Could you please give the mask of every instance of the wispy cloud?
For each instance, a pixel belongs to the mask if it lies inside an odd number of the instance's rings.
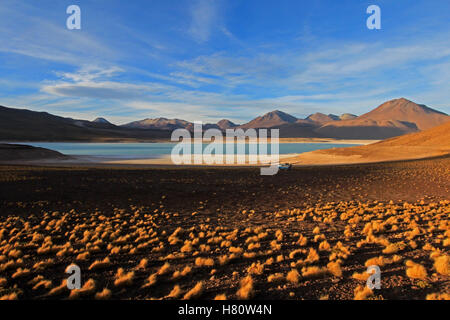
[[[121,123],[146,117],[177,117],[189,120],[218,121],[221,117],[241,122],[277,108],[301,117],[319,111],[326,113],[350,112],[360,114],[389,99],[403,96],[450,113],[450,93],[448,89],[450,69],[450,35],[445,27],[449,22],[437,20],[423,28],[430,28],[420,33],[411,21],[395,28],[386,23],[389,33],[362,33],[347,35],[342,32],[351,21],[335,30],[323,27],[337,22],[325,6],[317,3],[308,10],[287,11],[278,5],[239,3],[208,0],[180,0],[175,6],[164,1],[141,2],[137,5],[126,6],[113,2],[103,11],[93,2],[83,2],[83,30],[69,31],[64,27],[65,9],[60,3],[55,10],[53,1],[43,0],[38,3],[15,0],[3,0],[0,9],[0,71],[3,77],[0,81],[0,104],[49,111],[73,117],[105,116]]]
[[[210,36],[217,21],[217,2],[213,0],[195,0],[195,1],[190,9],[191,22],[189,27],[188,32],[195,40],[199,42],[203,42],[208,41]]]

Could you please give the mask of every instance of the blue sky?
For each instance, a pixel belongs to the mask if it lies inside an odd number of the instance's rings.
[[[340,114],[346,112],[361,114],[392,98],[404,97],[450,114],[450,2],[446,0],[389,0],[354,1],[344,0],[287,1],[241,0],[216,1],[210,0],[156,0],[146,1],[90,0],[42,0],[38,1],[1,0],[0,8],[0,105],[43,111],[74,118],[91,119],[101,115],[118,124],[149,117],[176,117],[192,121],[199,120],[211,122],[226,118],[241,123],[269,111],[279,109],[299,117],[319,112]],[[72,4],[80,5],[82,30],[66,29],[66,8]],[[381,30],[370,30],[366,27],[367,7],[373,3],[381,8]]]

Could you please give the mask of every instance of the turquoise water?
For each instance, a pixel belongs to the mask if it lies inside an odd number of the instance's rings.
[[[27,142],[23,144],[55,150],[67,155],[71,155],[90,156],[127,159],[144,158],[157,158],[166,155],[170,155],[175,143],[73,143]],[[328,149],[338,147],[356,146],[358,144],[343,144],[321,143],[279,143],[279,154],[287,154],[302,153],[322,149]],[[249,145],[245,143],[245,154],[249,154]],[[235,154],[242,154],[242,152],[237,152],[239,146],[235,145]],[[268,144],[268,152],[270,155],[270,144]],[[208,145],[207,143],[203,145],[203,149]]]

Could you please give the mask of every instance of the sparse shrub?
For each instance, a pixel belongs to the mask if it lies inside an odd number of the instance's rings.
[[[406,270],[406,274],[409,278],[418,279],[425,279],[427,276],[427,272],[425,268],[421,265],[410,260],[407,260],[406,263],[407,268]]]
[[[327,264],[327,268],[329,272],[330,273],[335,276],[337,277],[341,277],[342,275],[342,270],[339,262],[330,262]]]
[[[111,290],[104,288],[101,292],[97,292],[95,295],[95,299],[100,300],[107,300],[111,298],[112,294]]]
[[[115,276],[115,279],[114,284],[116,287],[120,287],[132,285],[134,278],[135,275],[133,271],[126,273],[125,272],[123,268],[119,268]]]
[[[79,289],[74,289],[70,291],[69,299],[76,299],[82,296],[90,295],[91,294],[95,291],[96,285],[95,281],[92,279],[87,280],[84,285]]]
[[[325,275],[328,271],[329,270],[325,267],[323,268],[316,266],[308,266],[310,267],[306,267],[302,268],[302,276],[306,278],[320,277],[321,276]]]
[[[240,281],[240,287],[236,294],[238,298],[242,300],[246,300],[251,298],[254,292],[253,285],[253,281],[252,276],[248,275]]]
[[[286,279],[287,281],[292,283],[297,284],[299,281],[300,274],[299,273],[296,269],[291,269],[293,270],[289,271],[286,277]]]
[[[97,270],[105,268],[110,266],[111,264],[109,257],[106,257],[106,258],[100,261],[100,260],[95,261],[95,262],[90,265],[89,270]]]
[[[180,287],[179,285],[175,285],[173,289],[171,291],[167,297],[169,298],[173,298],[177,299],[178,298],[182,295],[183,291]]]
[[[195,286],[184,295],[183,299],[186,300],[191,300],[189,299],[197,298],[202,294],[203,290],[203,282],[201,281],[199,281]]]
[[[359,285],[355,288],[354,293],[354,300],[365,300],[369,297],[373,295],[373,291],[371,289],[364,285],[364,286]]]
[[[447,276],[450,276],[450,257],[447,255],[443,255],[436,258],[435,257],[434,267],[439,274]]]
[[[205,258],[198,257],[195,261],[195,265],[200,267],[204,266],[211,267],[209,266],[214,266],[214,260],[211,258]]]

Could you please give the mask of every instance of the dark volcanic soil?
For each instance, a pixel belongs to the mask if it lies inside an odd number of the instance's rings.
[[[450,157],[417,161],[328,167],[305,167],[271,176],[260,176],[259,169],[241,168],[192,168],[128,169],[0,167],[0,227],[5,231],[0,231],[0,295],[17,294],[17,298],[46,298],[51,289],[60,285],[66,266],[75,261],[81,268],[85,279],[92,278],[96,285],[75,296],[92,298],[106,287],[113,298],[166,298],[176,284],[180,286],[179,298],[202,280],[202,289],[195,297],[210,299],[223,293],[228,298],[239,298],[240,280],[250,274],[253,282],[249,297],[272,299],[353,299],[356,286],[365,282],[351,278],[354,272],[365,272],[365,260],[382,255],[389,260],[383,268],[382,289],[370,297],[384,299],[424,299],[427,294],[449,292],[449,276],[437,271],[430,254],[448,257],[448,239],[450,204]],[[338,276],[325,272],[310,276],[305,268],[315,266],[326,269],[329,260],[338,261],[344,275]],[[407,277],[405,261],[409,259],[423,265],[428,273],[424,279]],[[115,282],[118,267],[134,273],[130,282]],[[169,271],[160,271],[155,284],[143,287],[150,275],[156,274],[165,262],[170,264]],[[107,258],[112,262],[99,270],[88,270],[92,263]],[[53,283],[33,289],[33,279],[39,275]],[[299,270],[299,282],[289,282],[284,278],[291,269]],[[400,242],[406,244],[393,253],[382,253],[387,245]],[[349,254],[331,258],[332,252],[339,252],[339,242],[348,248]],[[172,275],[174,271],[180,271],[186,266],[193,268],[188,274],[177,278]],[[310,249],[318,251],[318,260],[308,262],[306,258]],[[268,281],[267,276],[282,273],[282,281]],[[50,259],[48,266],[36,270],[35,263]],[[213,258],[213,265],[202,265],[198,258]],[[67,289],[50,297],[66,298],[69,294]],[[222,264],[220,257],[231,255],[235,250],[237,254]],[[143,258],[148,259],[146,268],[136,268]],[[306,246],[298,243],[300,234],[308,239]],[[247,269],[259,261],[263,270]],[[367,227],[371,222],[381,223],[382,227]],[[320,244],[326,240],[331,248]],[[394,253],[401,258],[394,262]],[[433,249],[423,248],[428,243]],[[312,231],[319,226],[320,232]]]

